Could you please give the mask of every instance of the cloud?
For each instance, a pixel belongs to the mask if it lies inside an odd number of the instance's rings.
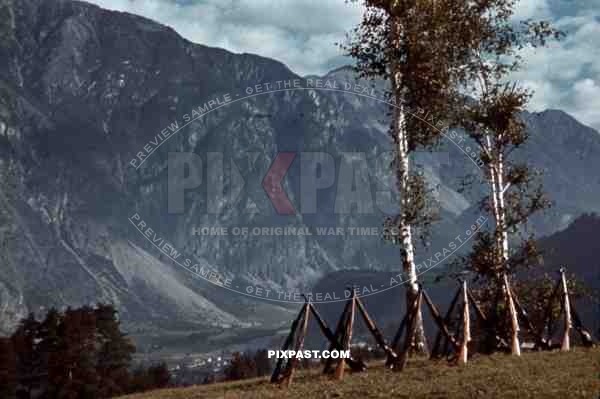
[[[233,52],[254,53],[279,60],[287,64],[292,70],[301,75],[326,73],[334,60],[340,57],[342,53],[335,43],[343,40],[345,34],[361,20],[361,6],[356,3],[349,3],[339,0],[191,0],[184,1],[164,0],[91,0],[103,8],[129,12],[147,17],[172,27],[185,38],[194,42],[215,47],[221,47]]]
[[[572,109],[570,112],[579,120],[584,121],[599,130],[600,126],[600,85],[598,80],[586,79],[578,81],[573,85],[572,104]]]
[[[521,0],[516,4],[515,9],[514,18],[517,20],[523,20],[531,18],[535,18],[537,19],[551,17],[551,9],[548,0]]]
[[[600,48],[595,44],[600,34],[600,20],[592,15],[562,17],[556,21],[554,25],[567,32],[567,37],[561,42],[553,44],[546,48],[525,51],[523,55],[527,61],[526,67],[514,76],[535,92],[531,102],[531,110],[539,111],[549,108],[556,108],[564,110],[575,116],[580,121],[600,130],[600,116],[598,110],[600,95],[599,85],[600,79]]]
[[[343,39],[345,34],[360,22],[362,8],[359,3],[340,0],[90,0],[105,8],[129,12],[145,16],[172,27],[184,37],[194,42],[216,47],[221,47],[236,53],[254,53],[284,62],[295,72],[301,75],[313,74],[322,75],[334,68],[350,62],[335,44]],[[600,82],[600,46],[595,45],[600,35],[600,5],[597,1],[581,0],[521,0],[516,4],[515,20],[532,19],[550,19],[560,28],[569,32],[565,40],[548,48],[524,51],[527,66],[513,77],[536,92],[531,102],[531,110],[540,111],[547,108],[562,109],[574,115],[581,121],[600,130],[600,122],[597,111],[598,86]]]

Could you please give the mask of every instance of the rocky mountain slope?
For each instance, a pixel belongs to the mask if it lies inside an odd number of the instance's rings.
[[[102,301],[116,303],[130,332],[152,335],[158,331],[214,333],[234,326],[271,329],[292,316],[286,304],[249,298],[201,280],[176,265],[128,220],[136,213],[177,251],[202,266],[213,267],[236,285],[252,284],[276,291],[305,290],[326,273],[350,269],[397,270],[399,251],[376,236],[300,236],[204,237],[191,234],[193,227],[212,226],[381,227],[384,214],[376,209],[371,214],[335,213],[337,176],[332,187],[319,191],[317,212],[278,216],[260,183],[279,151],[317,151],[331,154],[339,171],[344,152],[363,151],[371,162],[377,154],[391,149],[386,134],[385,103],[347,92],[312,90],[273,91],[216,108],[171,136],[137,169],[130,164],[162,131],[211,100],[247,93],[245,89],[264,83],[302,79],[280,62],[249,54],[236,54],[183,40],[173,29],[134,15],[108,11],[83,2],[63,0],[3,0],[10,23],[0,27],[4,31],[0,57],[0,204],[2,255],[0,259],[0,327],[8,332],[26,312]],[[532,142],[520,155],[546,171],[546,184],[557,206],[539,223],[541,233],[553,232],[583,212],[599,211],[600,135],[559,110],[524,115],[532,133]],[[434,230],[432,249],[442,245],[470,224],[478,193],[461,193],[460,178],[475,168],[455,144],[444,143],[432,163],[429,155],[419,155],[430,181],[436,184],[444,220]],[[206,161],[210,151],[224,153],[223,193],[237,192],[240,175],[245,184],[236,203],[212,201],[207,188],[222,183],[217,175],[206,174],[206,183],[186,193],[184,213],[168,213],[169,181],[168,152],[194,152]],[[300,209],[302,164],[295,158],[282,184],[295,209]],[[322,79],[355,83],[349,69],[342,67]],[[389,171],[380,171],[379,178],[360,181],[375,190],[389,180]],[[377,82],[374,89],[383,92],[384,84]],[[218,213],[208,213],[209,206],[217,206]],[[238,173],[232,170],[230,158],[234,159]]]
[[[553,279],[558,278],[558,268],[565,267],[569,276],[574,275],[586,290],[586,296],[573,303],[586,328],[597,338],[600,333],[600,262],[597,257],[597,238],[600,233],[600,215],[586,214],[577,218],[564,229],[538,240],[538,247],[543,255],[543,262],[522,273],[520,278],[538,279],[546,275]],[[388,336],[393,335],[405,311],[405,303],[404,292],[397,288],[381,292],[380,294],[368,296],[362,299],[371,316],[381,328],[385,329]],[[316,284],[314,292],[337,292],[342,298],[344,288],[347,284],[367,281],[376,287],[394,277],[394,273],[378,272],[340,271],[327,275]],[[448,278],[444,278],[438,281],[427,273],[422,282],[427,293],[442,312],[446,311],[458,287],[457,283]],[[335,325],[345,303],[341,303],[319,305],[320,313],[330,324]],[[437,329],[428,309],[424,317],[426,328],[432,341]],[[312,342],[321,344],[324,339],[318,332],[318,326],[314,325],[311,337]],[[358,332],[365,338],[370,335],[363,325],[361,320]]]

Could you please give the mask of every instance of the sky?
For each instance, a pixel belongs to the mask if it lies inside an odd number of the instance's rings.
[[[360,3],[343,0],[87,0],[105,8],[138,14],[170,26],[190,41],[213,47],[220,47],[236,53],[254,53],[281,61],[298,74],[304,76],[310,74],[322,75],[335,68],[350,63],[336,44],[344,40],[345,34],[360,22],[362,10]],[[526,51],[527,64],[523,70],[515,74],[514,78],[535,91],[529,107],[529,111],[542,111],[549,108],[565,110],[582,122],[600,131],[600,0],[520,0],[517,7],[515,19],[548,19],[568,34],[565,39],[546,48]]]

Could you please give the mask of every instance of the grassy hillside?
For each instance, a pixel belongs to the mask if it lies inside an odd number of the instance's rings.
[[[372,366],[367,373],[348,375],[342,382],[336,382],[318,375],[317,371],[299,374],[290,388],[286,390],[272,385],[265,379],[259,379],[178,389],[169,389],[128,396],[127,399],[150,399],[275,398],[351,398],[367,399],[372,398],[520,398],[600,398],[600,349],[590,350],[581,349],[567,353],[526,353],[520,359],[506,355],[481,356],[474,359],[466,367],[451,367],[443,362],[436,363],[425,360],[412,360],[404,372],[397,374],[380,366]]]

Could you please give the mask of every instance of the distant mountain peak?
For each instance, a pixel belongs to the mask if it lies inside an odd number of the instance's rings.
[[[352,65],[344,65],[339,67],[338,67],[331,70],[324,75],[326,77],[334,76],[339,75],[343,75],[350,74],[354,75],[357,73]]]

